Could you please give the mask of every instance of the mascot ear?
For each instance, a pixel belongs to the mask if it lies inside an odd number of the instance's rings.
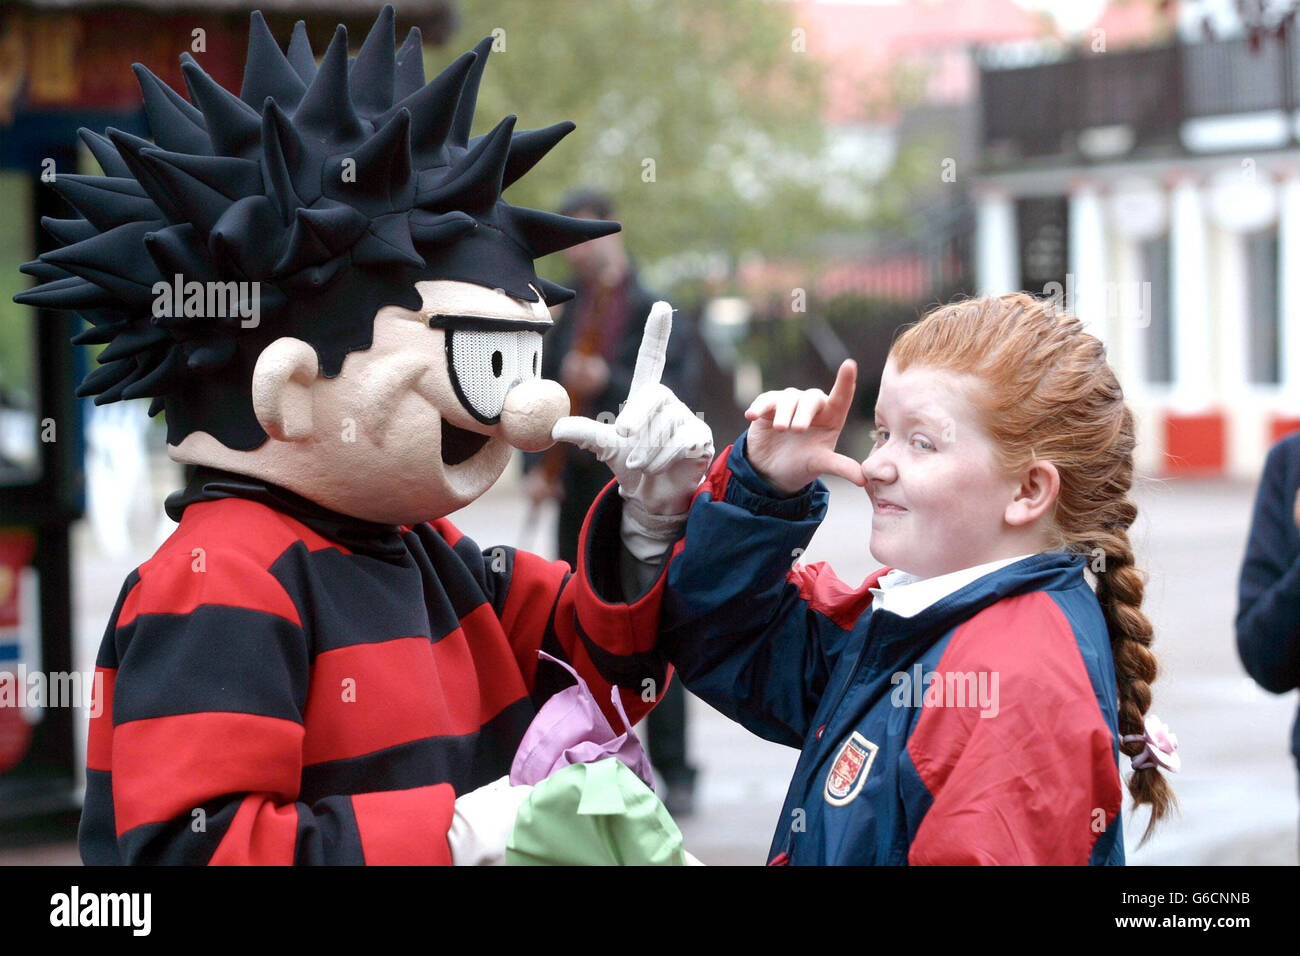
[[[318,356],[314,348],[300,339],[283,337],[270,344],[258,357],[252,380],[252,399],[255,414],[261,426],[273,439],[286,442],[303,440],[311,436],[314,428],[312,399],[312,387],[320,376]]]

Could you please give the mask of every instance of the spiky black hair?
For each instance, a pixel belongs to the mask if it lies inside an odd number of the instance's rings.
[[[414,28],[396,53],[393,7],[385,5],[355,58],[349,58],[346,29],[340,24],[318,68],[302,21],[296,24],[287,51],[282,53],[260,12],[252,12],[247,60],[239,97],[219,86],[187,52],[180,57],[189,102],[139,63],[135,67],[154,144],[120,130],[78,131],[106,173],[103,177],[59,174],[53,185],[82,218],[41,220],[62,246],[21,268],[44,283],[14,297],[23,304],[76,311],[92,326],[73,340],[79,344],[107,344],[77,393],[100,403],[151,396],[150,415],[166,408],[170,444],[199,429],[238,450],[254,449],[267,440],[253,413],[250,388],[255,359],[270,341],[289,334],[314,344],[325,376],[337,375],[348,352],[371,347],[374,313],[386,303],[420,309],[416,280],[456,279],[498,289],[525,301],[563,302],[573,293],[534,275],[533,259],[619,229],[617,223],[570,218],[507,204],[500,195],[575,127],[569,122],[515,134],[513,114],[483,136],[469,137],[480,80],[492,42],[488,37],[426,84],[419,30]],[[154,315],[154,285],[180,274],[186,282],[258,282],[260,323],[245,329],[239,316]]]

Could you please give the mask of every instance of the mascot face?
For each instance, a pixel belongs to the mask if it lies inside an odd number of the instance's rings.
[[[449,514],[479,497],[506,468],[512,447],[535,452],[550,446],[553,423],[570,411],[567,393],[559,384],[539,377],[543,333],[552,323],[544,303],[518,300],[498,291],[457,281],[431,280],[416,283],[424,307],[418,311],[386,305],[375,315],[372,347],[348,354],[336,378],[322,376],[314,349],[300,340],[285,337],[271,344],[258,360],[253,381],[254,410],[271,440],[253,451],[233,451],[204,433],[194,433],[170,450],[174,458],[264,478],[333,510],[379,523],[412,524]]]
[[[394,10],[385,6],[354,58],[341,25],[318,63],[301,21],[284,52],[258,12],[251,15],[248,61],[240,94],[223,89],[186,53],[180,57],[189,100],[141,66],[137,67],[153,142],[120,131],[80,132],[107,175],[60,175],[54,186],[80,215],[43,223],[62,245],[22,268],[44,283],[14,297],[25,304],[76,311],[89,324],[75,341],[106,346],[77,393],[103,402],[150,397],[150,414],[165,412],[172,457],[268,480],[334,510],[366,520],[408,524],[448,514],[479,496],[503,472],[512,446],[533,452],[549,446],[552,425],[569,410],[562,387],[539,379],[541,336],[550,323],[547,309],[573,294],[535,274],[533,260],[618,230],[618,223],[571,218],[511,205],[501,195],[574,128],[570,122],[516,133],[512,115],[481,136],[470,136],[490,36],[427,82],[418,29],[396,50]],[[209,291],[220,287],[257,288],[258,318],[248,324],[224,307],[160,304],[157,294],[174,280]]]

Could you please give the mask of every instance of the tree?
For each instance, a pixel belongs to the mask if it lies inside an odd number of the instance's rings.
[[[609,0],[603,2],[504,0],[489,7],[465,6],[462,25],[447,47],[427,54],[429,73],[489,34],[498,39],[480,91],[478,134],[509,112],[518,111],[520,130],[571,118],[578,127],[535,171],[506,193],[511,203],[552,207],[565,191],[580,186],[600,187],[614,195],[632,253],[644,261],[722,253],[732,263],[746,251],[775,256],[797,248],[818,233],[851,225],[826,197],[822,74],[787,6],[754,0]]]

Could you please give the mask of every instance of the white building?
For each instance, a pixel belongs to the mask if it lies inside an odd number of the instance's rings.
[[[1104,53],[1007,70],[986,64],[982,72],[983,170],[972,186],[977,208],[975,267],[979,294],[1024,290],[1060,296],[1105,344],[1139,422],[1139,467],[1144,473],[1258,476],[1265,452],[1279,437],[1300,426],[1300,95],[1300,41],[1269,39],[1256,51],[1243,39]]]

